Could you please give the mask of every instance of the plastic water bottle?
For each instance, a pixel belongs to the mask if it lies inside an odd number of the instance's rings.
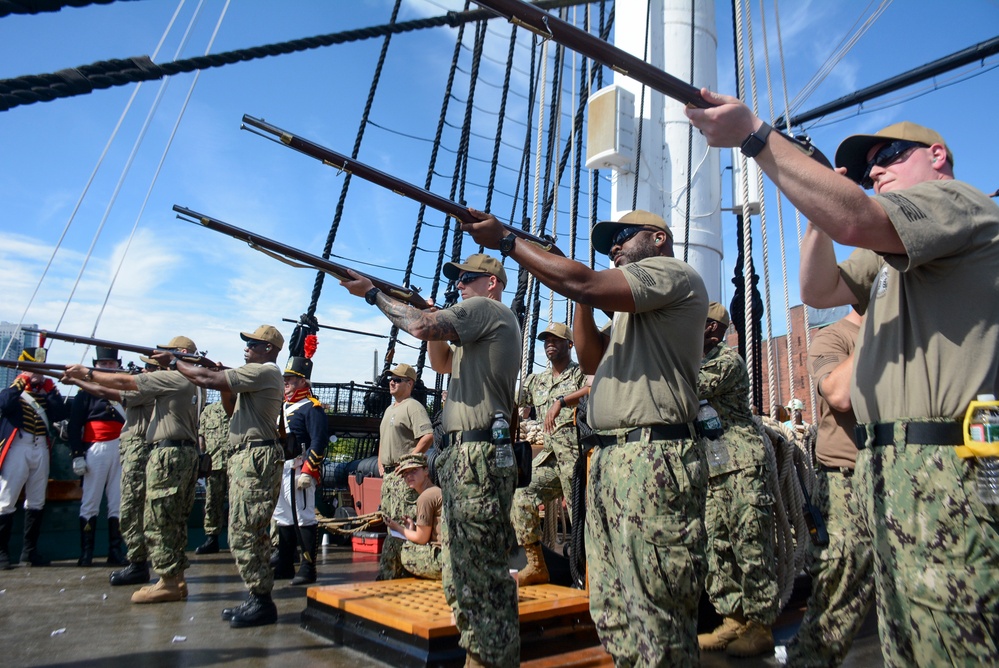
[[[999,457],[978,457],[976,479],[978,496],[983,503],[991,505],[999,505]],[[969,428],[972,440],[983,442],[999,442],[999,408],[993,407],[978,407],[973,414]],[[984,394],[977,397],[978,401],[983,402],[995,401],[995,396],[990,394]]]
[[[697,416],[697,425],[700,433],[706,442],[706,453],[710,472],[715,472],[730,461],[727,447],[721,439],[724,431],[720,418],[716,410],[705,400],[701,400]]]
[[[492,440],[496,447],[495,456],[495,465],[498,469],[511,468],[515,465],[509,423],[500,410],[494,413],[491,429],[492,433]]]

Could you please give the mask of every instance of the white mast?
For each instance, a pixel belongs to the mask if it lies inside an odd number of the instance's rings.
[[[638,136],[639,118],[643,117],[637,205],[633,206],[635,179],[634,152],[630,165],[612,170],[611,219],[635,208],[646,209],[663,216],[673,231],[675,255],[682,260],[685,235],[688,127],[682,104],[646,88],[644,109],[641,104],[642,86],[626,76],[615,73],[614,83],[634,95],[634,143]],[[615,40],[616,46],[697,87],[717,88],[715,13],[713,2],[695,2],[693,59],[694,71],[691,77],[691,0],[629,0],[616,3]],[[721,302],[721,182],[718,151],[708,148],[702,135],[694,131],[691,169],[694,173],[690,202],[691,219],[689,237],[688,261],[704,279],[710,299]],[[651,38],[646,51],[645,31],[648,8]]]

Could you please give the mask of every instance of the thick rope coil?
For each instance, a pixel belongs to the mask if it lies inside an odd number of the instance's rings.
[[[66,7],[82,7],[93,4],[109,4],[116,0],[0,0],[0,18],[15,14],[37,14],[47,12],[56,12]]]
[[[316,516],[319,526],[323,529],[329,532],[344,535],[351,535],[377,527],[384,527],[384,523],[382,515],[379,511],[347,518],[328,518],[322,515],[323,514],[316,509]]]

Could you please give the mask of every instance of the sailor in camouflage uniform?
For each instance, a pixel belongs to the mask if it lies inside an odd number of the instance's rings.
[[[451,376],[443,416],[447,442],[436,463],[443,494],[444,592],[454,614],[460,636],[459,643],[467,652],[466,666],[517,666],[520,661],[520,640],[516,582],[509,576],[509,555],[516,539],[509,519],[517,473],[515,465],[497,467],[491,428],[494,412],[499,412],[509,421],[515,409],[515,386],[519,370],[521,332],[515,314],[500,301],[508,279],[500,261],[483,254],[472,254],[463,265],[452,261],[444,266],[444,275],[455,281],[464,301],[446,310],[420,310],[384,295],[366,278],[352,273],[352,279],[340,283],[356,296],[364,296],[368,302],[378,307],[396,326],[427,342],[432,369]]]
[[[845,318],[822,329],[813,339],[809,347],[808,368],[818,394],[818,431],[816,441],[816,487],[812,495],[812,502],[821,509],[829,539],[827,546],[812,546],[812,589],[807,608],[796,636],[787,647],[788,665],[805,668],[835,667],[841,664],[874,602],[875,590],[871,539],[861,513],[860,499],[854,487],[854,473],[857,450],[854,439],[855,418],[850,403],[849,387],[853,372],[853,352],[862,317],[852,309]]]
[[[195,553],[201,555],[219,553],[219,537],[226,523],[225,505],[228,489],[227,467],[229,456],[229,418],[222,401],[206,405],[200,417],[199,430],[199,444],[203,453],[207,454],[211,461],[211,470],[205,478],[205,504],[204,529],[206,536],[205,542],[196,548]]]
[[[133,593],[130,601],[141,604],[180,601],[187,598],[188,590],[184,574],[189,564],[185,551],[187,540],[187,520],[193,507],[197,468],[197,423],[204,394],[176,370],[166,369],[136,376],[91,370],[79,364],[66,367],[66,377],[88,381],[117,391],[136,391],[140,399],[153,398],[154,408],[146,434],[146,441],[151,447],[146,469],[144,525],[145,539],[153,569],[160,575],[160,580]],[[167,344],[157,346],[159,352],[154,356],[163,366],[168,365],[173,352],[195,353],[198,349],[192,340],[183,336],[176,336]]]
[[[674,258],[671,232],[662,217],[647,211],[630,211],[614,222],[599,222],[590,233],[595,250],[608,254],[615,267],[599,272],[518,239],[491,215],[469,210],[477,221],[460,226],[486,248],[498,247],[547,286],[577,302],[573,330],[576,353],[584,372],[594,372],[587,420],[596,432],[587,493],[586,547],[590,589],[590,610],[602,644],[618,665],[677,666],[698,664],[700,654],[696,639],[697,604],[703,583],[705,536],[703,519],[707,472],[703,446],[693,431],[698,407],[696,385],[708,299],[702,278],[687,264]],[[602,332],[594,321],[593,308],[615,311],[612,321]]]
[[[443,560],[441,533],[442,491],[430,480],[426,456],[422,454],[409,454],[400,458],[396,471],[417,495],[414,516],[404,516],[398,521],[386,517],[386,523],[393,531],[404,535],[406,539],[401,551],[401,562],[408,575],[419,578],[440,580],[442,576]]]
[[[776,580],[774,498],[769,485],[770,474],[762,436],[753,422],[749,401],[750,381],[745,361],[723,341],[731,320],[723,305],[711,301],[704,333],[704,353],[698,377],[698,399],[707,401],[718,412],[724,431],[721,441],[728,454],[728,460],[717,466],[710,465],[705,515],[708,569],[705,584],[711,603],[724,618],[722,624],[712,632],[697,636],[701,649],[710,651],[725,650],[731,656],[749,657],[772,652],[774,648],[771,626],[779,610],[779,594]]]
[[[579,453],[579,445],[572,407],[578,404],[585,378],[577,363],[571,360],[572,332],[564,323],[551,323],[537,338],[542,341],[551,366],[540,373],[531,375],[526,379],[518,402],[522,409],[522,417],[526,418],[533,406],[539,419],[544,421],[544,448],[533,460],[531,483],[525,488],[516,489],[511,518],[519,545],[524,548],[528,563],[518,572],[518,582],[521,586],[548,583],[549,577],[541,546],[541,522],[539,506],[550,509],[564,498],[571,517],[571,490],[573,473]]]
[[[229,621],[231,628],[252,627],[277,623],[277,609],[271,596],[274,580],[270,564],[269,526],[279,494],[284,455],[278,436],[277,427],[284,391],[282,372],[276,363],[285,339],[275,327],[261,324],[253,333],[241,332],[240,336],[245,342],[244,357],[246,364],[236,369],[211,369],[177,360],[177,369],[199,386],[217,390],[236,397],[230,423],[230,443],[232,450],[228,466],[230,515],[229,520],[230,551],[249,594],[245,602],[238,606],[223,609],[222,618]]]

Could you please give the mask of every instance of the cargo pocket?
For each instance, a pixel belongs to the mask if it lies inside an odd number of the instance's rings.
[[[654,582],[647,583],[650,593],[659,601],[691,600],[698,597],[703,586],[705,535],[703,523],[699,518],[688,521],[676,516],[660,516],[647,519],[645,523],[644,536],[650,550],[651,561],[657,566],[660,585]]]

